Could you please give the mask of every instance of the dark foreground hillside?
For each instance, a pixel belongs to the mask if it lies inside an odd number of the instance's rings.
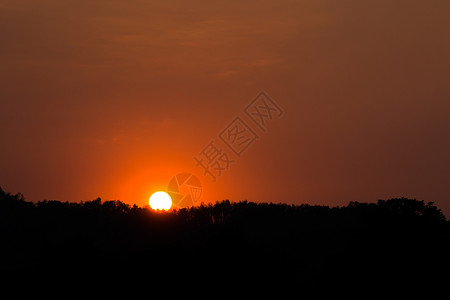
[[[24,280],[39,280],[75,279],[91,280],[106,278],[118,282],[137,277],[151,285],[167,280],[176,285],[195,284],[242,283],[264,285],[280,284],[292,286],[309,287],[333,285],[402,286],[409,287],[442,284],[448,277],[450,241],[448,224],[440,210],[431,203],[404,198],[379,201],[375,204],[353,202],[344,207],[333,207],[304,205],[294,206],[279,204],[258,204],[247,202],[232,203],[225,201],[211,205],[178,210],[168,213],[156,213],[147,208],[131,207],[119,201],[105,201],[97,200],[80,203],[49,201],[34,203],[25,201],[21,195],[12,195],[0,190],[1,272],[11,279]]]

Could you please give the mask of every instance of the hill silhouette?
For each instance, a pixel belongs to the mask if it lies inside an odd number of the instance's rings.
[[[376,203],[350,202],[347,206],[333,207],[314,205],[296,205],[225,201],[162,213],[155,212],[147,207],[130,206],[120,201],[103,201],[99,199],[78,203],[54,201],[27,202],[21,194],[13,195],[0,189],[1,272],[14,279],[33,278],[53,280],[57,278],[104,278],[125,279],[136,275],[151,283],[165,277],[175,284],[238,282],[265,284],[280,284],[313,288],[331,284],[343,285],[404,286],[434,284],[448,278],[445,270],[449,267],[450,234],[449,224],[440,210],[432,203],[406,198],[380,200]]]

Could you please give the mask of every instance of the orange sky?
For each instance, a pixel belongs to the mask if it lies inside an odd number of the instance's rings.
[[[201,201],[212,202],[223,199],[335,205],[405,196],[434,202],[450,216],[450,74],[450,1],[336,1],[332,0],[222,1],[66,0],[1,0],[0,5],[0,186],[11,193],[21,192],[30,200],[53,199],[75,201],[96,199],[117,199],[142,206],[154,190],[165,189],[171,177],[180,172],[192,172],[198,176],[205,188]],[[284,109],[285,114],[271,123],[266,133],[257,132],[261,137],[213,184],[192,159],[235,118],[260,90],[264,90]]]

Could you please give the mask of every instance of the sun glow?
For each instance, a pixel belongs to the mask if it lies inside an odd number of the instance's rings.
[[[161,191],[159,191],[152,194],[149,200],[149,204],[152,209],[157,210],[168,210],[170,209],[172,205],[172,200],[168,193]]]

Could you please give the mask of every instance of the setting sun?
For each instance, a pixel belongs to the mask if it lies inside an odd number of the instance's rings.
[[[172,205],[172,200],[168,193],[161,191],[159,191],[152,194],[149,200],[149,204],[152,209],[157,210],[169,210]]]

